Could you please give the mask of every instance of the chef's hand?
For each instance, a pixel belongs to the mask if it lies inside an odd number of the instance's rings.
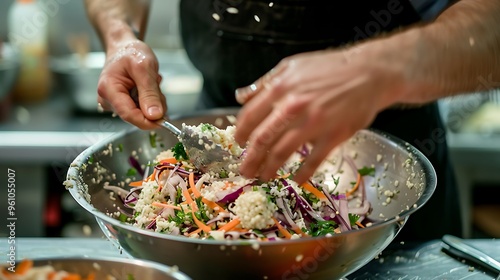
[[[154,121],[163,117],[166,113],[167,108],[165,98],[161,92],[159,86],[161,81],[161,77],[158,73],[159,68],[157,59],[150,47],[140,40],[133,40],[108,49],[106,53],[106,62],[103,68],[98,84],[98,101],[104,110],[113,111],[125,121],[130,123],[142,129],[153,129],[158,127]],[[138,108],[130,96],[130,90],[137,86],[140,108]]]
[[[243,175],[250,178],[258,176],[265,181],[275,177],[277,169],[283,165],[287,159],[305,143],[313,143],[313,149],[293,179],[300,183],[305,182],[314,172],[333,148],[349,138],[358,130],[368,127],[380,111],[395,103],[398,95],[402,93],[408,85],[404,62],[395,61],[391,54],[375,56],[375,52],[383,47],[358,45],[352,49],[320,51],[300,54],[284,59],[271,71],[250,86],[236,91],[236,99],[244,105],[238,116],[235,138],[242,145],[247,144],[246,157],[241,166],[240,170]]]

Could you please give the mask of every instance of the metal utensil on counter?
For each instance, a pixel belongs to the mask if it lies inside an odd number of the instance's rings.
[[[500,280],[500,263],[491,257],[477,249],[463,242],[463,240],[457,237],[450,235],[446,235],[441,239],[444,243],[444,249],[450,253],[456,256],[466,259],[475,263],[483,266],[499,274],[496,278],[496,280]]]
[[[190,162],[199,170],[203,172],[213,172],[219,174],[233,172],[237,172],[241,161],[241,159],[234,156],[227,150],[223,148],[220,144],[216,144],[205,136],[201,136],[188,126],[183,125],[181,129],[170,123],[168,119],[164,117],[163,119],[157,121],[157,124],[174,134],[184,146]],[[139,108],[138,92],[136,86],[131,90],[130,95]]]

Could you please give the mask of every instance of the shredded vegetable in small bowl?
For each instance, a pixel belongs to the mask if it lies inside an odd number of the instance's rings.
[[[156,280],[160,279],[171,280],[189,280],[190,278],[178,271],[173,267],[168,267],[157,263],[145,261],[114,258],[101,258],[97,257],[93,258],[73,257],[64,258],[24,259],[16,262],[5,267],[1,267],[0,279],[3,280]]]
[[[242,176],[233,170],[216,173],[201,173],[193,167],[179,139],[164,131],[145,132],[133,128],[96,144],[80,154],[70,166],[65,184],[76,201],[94,216],[106,236],[132,257],[147,259],[178,267],[183,272],[195,279],[334,279],[344,277],[372,259],[391,242],[410,216],[430,198],[436,185],[434,169],[424,155],[410,145],[394,137],[372,130],[362,130],[334,150],[308,181],[299,186],[292,178],[313,147],[306,144],[296,151],[278,171],[273,179],[266,182]],[[235,111],[213,110],[172,121],[178,127],[184,123],[197,129],[215,143],[225,146],[235,158],[245,158],[245,149],[235,144],[233,134],[234,128],[228,120]]]

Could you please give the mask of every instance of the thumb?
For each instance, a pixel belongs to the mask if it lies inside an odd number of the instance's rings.
[[[137,84],[138,96],[139,105],[142,112],[146,118],[153,121],[160,119],[165,115],[166,111],[166,105],[165,98],[162,93],[157,82],[158,78],[150,79],[149,78],[141,84]]]

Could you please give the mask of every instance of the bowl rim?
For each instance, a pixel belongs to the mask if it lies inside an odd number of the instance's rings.
[[[115,257],[104,256],[90,257],[83,255],[72,255],[68,256],[47,257],[33,258],[27,258],[35,263],[35,265],[40,262],[50,264],[50,262],[68,261],[101,262],[109,262],[126,265],[135,265],[152,269],[168,274],[179,280],[191,280],[188,276],[180,271],[175,269],[174,267],[159,263],[154,261],[141,259],[135,259]],[[18,262],[22,260],[17,260]]]
[[[235,245],[251,245],[257,243],[261,246],[271,246],[285,242],[288,244],[299,243],[309,240],[317,240],[350,234],[352,231],[344,232],[330,236],[304,237],[295,239],[272,242],[255,240],[221,240],[190,238],[183,236],[178,236],[155,232],[139,228],[127,223],[120,221],[109,216],[97,209],[83,197],[80,191],[81,187],[77,186],[79,178],[79,167],[86,163],[89,157],[100,148],[121,137],[139,130],[138,128],[132,127],[102,139],[86,149],[77,156],[71,164],[67,173],[68,190],[73,197],[82,207],[96,218],[117,227],[145,236],[202,245],[214,245],[219,246],[224,245],[228,246]],[[426,156],[414,146],[403,140],[388,133],[372,128],[360,130],[354,134],[365,133],[370,133],[378,137],[384,137],[396,144],[419,160],[425,172],[427,186],[418,198],[414,205],[408,209],[403,210],[399,215],[379,221],[368,227],[354,230],[357,232],[369,231],[380,228],[392,223],[401,223],[403,226],[409,216],[425,205],[436,189],[437,183],[437,175],[432,165]],[[178,120],[195,117],[214,115],[229,115],[237,113],[238,108],[218,108],[195,112],[188,114],[172,116],[171,120]]]

